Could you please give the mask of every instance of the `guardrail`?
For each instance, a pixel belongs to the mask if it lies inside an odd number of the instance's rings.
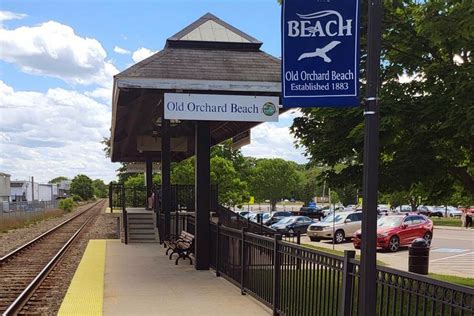
[[[221,275],[241,288],[243,294],[248,293],[272,309],[275,315],[358,315],[359,270],[359,262],[354,259],[355,251],[346,251],[344,257],[319,251],[281,240],[281,235],[276,234],[272,237],[258,235],[244,230],[239,230],[211,223],[211,240],[210,245],[211,267],[215,269],[217,276]],[[384,267],[377,267],[377,315],[471,315],[474,311],[474,289],[436,280],[423,276]]]

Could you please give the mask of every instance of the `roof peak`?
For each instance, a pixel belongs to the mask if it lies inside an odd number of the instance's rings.
[[[208,12],[198,19],[169,38],[168,41],[182,41],[205,42],[237,43],[246,44],[257,44],[260,46],[262,43],[256,39],[220,19],[214,15]]]

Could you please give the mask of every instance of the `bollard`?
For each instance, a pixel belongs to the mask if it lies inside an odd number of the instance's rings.
[[[409,272],[411,272],[424,275],[428,275],[429,265],[429,255],[430,247],[429,242],[422,238],[418,238],[414,240],[409,248]]]

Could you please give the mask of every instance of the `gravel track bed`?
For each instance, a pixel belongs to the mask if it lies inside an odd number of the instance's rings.
[[[6,254],[38,236],[57,225],[72,217],[78,213],[84,210],[96,202],[92,202],[80,206],[70,213],[67,213],[61,216],[44,220],[28,227],[15,229],[9,231],[4,233],[0,233],[0,257]]]
[[[102,212],[106,206],[105,203],[98,217],[92,220],[79,237],[71,246],[63,258],[44,281],[40,287],[30,300],[26,310],[24,310],[19,314],[29,314],[56,315],[59,310],[61,304],[80,261],[90,239],[113,239],[117,238],[117,220],[118,214],[106,214]]]

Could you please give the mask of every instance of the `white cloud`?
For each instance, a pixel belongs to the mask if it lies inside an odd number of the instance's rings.
[[[119,54],[124,54],[126,55],[131,54],[131,51],[125,49],[118,46],[115,46],[114,48],[114,52],[115,52]]]
[[[22,19],[26,17],[27,16],[26,14],[16,13],[8,11],[0,11],[0,22],[3,21],[19,19]]]
[[[256,127],[251,130],[251,144],[243,147],[241,152],[246,156],[250,156],[260,158],[280,158],[295,161],[298,163],[305,163],[308,161],[303,154],[304,150],[300,148],[296,149],[294,145],[295,139],[290,132],[288,127],[278,127],[276,123],[265,123]]]
[[[22,71],[30,74],[52,76],[73,84],[97,84],[103,86],[111,85],[112,78],[118,71],[114,65],[106,59],[107,55],[100,42],[92,38],[78,36],[71,27],[53,21],[49,21],[36,26],[23,26],[12,30],[0,28],[0,59],[6,62],[17,64]]]
[[[97,99],[101,101],[105,101],[107,105],[108,104],[111,104],[112,100],[112,89],[110,88],[97,88],[93,90],[85,92],[84,94],[87,96]]]
[[[132,58],[135,63],[139,62],[148,57],[152,55],[158,51],[152,51],[149,49],[142,47],[133,52],[132,57]]]
[[[111,163],[103,154],[101,141],[103,136],[109,136],[110,116],[110,107],[75,91],[60,89],[50,89],[44,93],[28,91],[17,91],[0,80],[0,115],[2,122],[0,133],[0,170],[11,174],[13,178],[24,179],[30,176],[34,176],[40,181],[48,181],[56,176],[63,175],[72,177],[79,173],[83,173],[95,178],[100,178],[109,181],[115,178],[115,170],[118,166]]]
[[[280,115],[279,116],[279,120],[287,120],[285,119],[293,120],[294,118],[303,116],[303,114],[299,108],[294,108],[296,109],[291,109]]]

